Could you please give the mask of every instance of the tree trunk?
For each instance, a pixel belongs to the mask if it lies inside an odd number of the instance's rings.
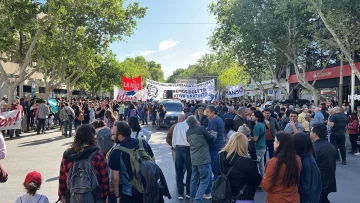
[[[67,84],[66,86],[67,88],[67,97],[68,101],[70,101],[72,96],[72,92],[73,88],[71,87],[72,86]]]
[[[12,84],[7,84],[8,90],[7,88],[8,92],[7,90],[8,105],[11,105],[14,101],[15,97],[16,87],[14,83],[10,83]]]
[[[340,71],[339,86],[339,97],[338,102],[339,100],[339,104],[340,108],[342,106],[343,96],[343,57],[341,53],[340,58]]]
[[[47,87],[45,89],[45,99],[48,100],[50,99],[50,94],[52,90],[51,89],[51,85],[47,84]]]
[[[315,106],[318,106],[319,100],[319,93],[314,87],[311,89],[312,93],[312,94],[314,98],[314,102]]]
[[[285,98],[288,99],[289,99],[289,94],[287,90],[281,85],[277,77],[273,68],[268,60],[266,60],[268,65],[268,67],[272,75],[272,77],[274,81],[278,87],[281,91],[282,92],[285,94]]]

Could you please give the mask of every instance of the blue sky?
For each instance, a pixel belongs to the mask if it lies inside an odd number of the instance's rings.
[[[113,43],[110,48],[117,54],[118,61],[122,61],[127,57],[143,56],[148,60],[153,60],[161,64],[166,78],[171,75],[174,70],[178,68],[185,68],[196,62],[197,59],[206,52],[209,52],[209,47],[207,44],[207,38],[211,35],[211,31],[215,26],[215,17],[210,14],[208,10],[208,6],[212,0],[137,0],[143,6],[149,7],[148,8],[145,18],[138,21],[138,25],[132,36],[121,42]],[[135,2],[131,0],[126,3]]]

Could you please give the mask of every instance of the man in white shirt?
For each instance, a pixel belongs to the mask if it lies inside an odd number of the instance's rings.
[[[184,114],[180,114],[178,118],[179,123],[175,126],[172,139],[172,145],[175,149],[175,162],[176,176],[176,180],[178,191],[178,199],[180,200],[184,199],[184,185],[183,181],[184,175],[184,165],[185,163],[187,173],[186,182],[186,197],[190,199],[190,185],[192,168],[190,154],[190,146],[188,142],[187,143],[186,132],[189,127],[185,121],[186,118],[192,114],[188,114],[185,116]]]

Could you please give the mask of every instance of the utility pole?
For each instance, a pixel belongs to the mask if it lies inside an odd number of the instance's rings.
[[[338,102],[339,100],[339,104],[340,108],[342,106],[343,96],[343,55],[341,52],[340,57],[340,71],[339,86],[339,97]]]

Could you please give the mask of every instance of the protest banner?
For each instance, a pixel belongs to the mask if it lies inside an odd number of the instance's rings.
[[[215,80],[213,79],[197,84],[172,83],[163,83],[154,81],[147,79],[146,82],[146,90],[148,94],[148,98],[159,99],[166,98],[166,91],[172,90],[172,95],[174,99],[189,100],[210,100],[214,96],[215,90]]]
[[[137,102],[139,98],[138,94],[132,95],[127,95],[127,92],[122,89],[118,88],[119,87],[114,86],[114,99],[120,101],[130,101]]]
[[[228,98],[232,98],[244,96],[244,89],[243,84],[238,84],[240,85],[231,86],[227,86],[226,89],[226,93],[225,97]]]
[[[127,78],[126,76],[122,75],[122,81],[123,89],[126,91],[131,91],[135,90],[137,91],[142,89],[142,80],[141,76],[138,76],[134,78]]]
[[[17,129],[21,129],[21,112],[18,110],[12,110],[14,111],[2,112],[0,114],[0,130]]]

